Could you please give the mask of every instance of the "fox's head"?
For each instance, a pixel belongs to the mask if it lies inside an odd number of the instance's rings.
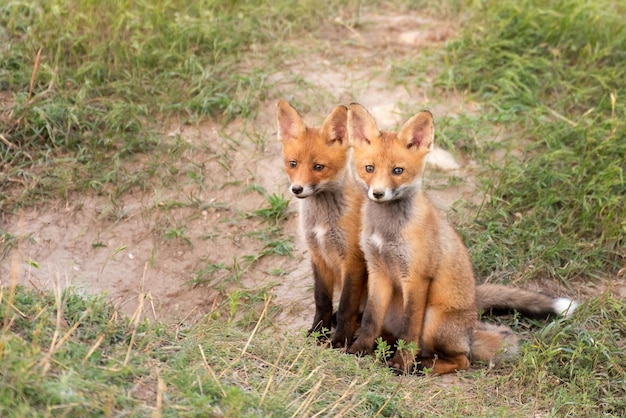
[[[326,119],[321,127],[307,127],[296,110],[288,102],[280,100],[277,109],[278,137],[282,143],[285,168],[290,180],[290,192],[298,198],[305,198],[321,191],[335,189],[342,186],[347,170],[348,153],[347,132],[347,106],[337,106]]]
[[[348,130],[349,142],[354,148],[353,156],[355,172],[358,180],[366,187],[369,199],[380,203],[401,198],[418,190],[421,186],[421,180],[425,164],[425,157],[432,148],[434,140],[434,121],[431,113],[427,111],[419,112],[407,121],[399,132],[389,132],[379,131],[373,118],[363,106],[354,103],[350,105],[348,119]]]

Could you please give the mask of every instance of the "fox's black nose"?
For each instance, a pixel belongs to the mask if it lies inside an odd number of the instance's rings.
[[[302,193],[304,189],[303,188],[302,186],[298,185],[293,185],[291,188],[292,193],[296,195],[298,195]]]
[[[376,191],[375,190],[372,194],[375,199],[380,199],[384,197],[384,192]]]

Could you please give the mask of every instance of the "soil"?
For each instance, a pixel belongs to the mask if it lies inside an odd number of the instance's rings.
[[[312,278],[306,252],[297,235],[297,205],[291,202],[287,219],[280,224],[286,236],[294,239],[293,257],[270,255],[261,258],[246,271],[232,278],[245,265],[244,256],[261,254],[265,243],[251,232],[264,230],[268,225],[260,217],[247,215],[266,205],[265,197],[251,186],[260,185],[267,193],[288,196],[286,176],[283,169],[280,145],[276,139],[275,109],[278,98],[289,99],[311,125],[319,124],[335,104],[357,101],[370,110],[382,128],[395,128],[416,111],[429,107],[436,117],[476,112],[478,107],[461,95],[439,95],[430,84],[435,73],[422,75],[423,87],[409,79],[405,83],[391,80],[385,58],[406,59],[421,49],[442,46],[455,32],[455,22],[440,21],[416,12],[400,14],[380,13],[363,14],[357,27],[351,27],[338,20],[330,23],[321,40],[294,39],[292,46],[296,52],[310,41],[313,47],[296,54],[269,80],[275,87],[270,99],[261,103],[258,115],[253,121],[236,120],[224,127],[208,122],[195,126],[173,124],[164,135],[164,141],[186,143],[187,148],[175,164],[160,166],[157,177],[162,176],[147,187],[117,196],[112,193],[74,195],[66,202],[51,202],[45,207],[34,207],[15,214],[5,214],[0,221],[0,228],[23,239],[0,264],[1,284],[19,283],[41,289],[72,285],[92,294],[102,293],[125,314],[134,315],[144,297],[142,315],[172,323],[192,320],[212,311],[233,290],[251,294],[261,289],[270,290],[274,301],[280,308],[274,320],[292,329],[307,328],[313,312]],[[458,199],[471,199],[474,191],[471,164],[438,149],[433,155],[427,180],[431,187],[430,196],[441,209],[446,210]],[[147,169],[151,156],[139,155],[124,168],[130,174]],[[449,187],[448,177],[453,175],[465,180]],[[207,267],[224,266],[209,274]]]

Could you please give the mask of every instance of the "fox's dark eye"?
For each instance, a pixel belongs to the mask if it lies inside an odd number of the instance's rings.
[[[372,165],[366,165],[365,168],[366,172],[369,173],[373,173],[374,171],[374,166]]]
[[[324,165],[320,164],[314,164],[313,166],[313,170],[318,172],[323,170],[324,169]]]
[[[392,171],[393,175],[397,175],[395,176],[402,174],[404,170],[400,167],[396,167],[392,169]]]
[[[291,168],[295,168],[297,166],[297,162],[292,160],[292,161],[289,162],[290,169]]]

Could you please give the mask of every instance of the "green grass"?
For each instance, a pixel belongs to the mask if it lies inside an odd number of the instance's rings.
[[[489,197],[479,209],[477,216],[465,224],[465,239],[471,249],[477,271],[482,276],[494,274],[506,279],[552,277],[567,283],[576,278],[604,277],[616,274],[624,265],[626,254],[626,206],[623,198],[626,192],[626,87],[622,80],[626,79],[626,30],[620,17],[626,10],[620,2],[606,1],[590,2],[586,1],[544,2],[525,0],[521,1],[486,1],[474,10],[476,18],[468,23],[468,30],[448,47],[446,69],[441,72],[438,83],[444,88],[469,91],[486,104],[487,110],[476,119],[463,122],[462,128],[497,123],[505,133],[504,147],[517,151],[478,174],[482,189]],[[485,154],[488,150],[468,149],[464,136],[452,133],[444,125],[443,138],[450,138],[460,150]]]
[[[167,156],[167,151],[159,147],[163,131],[172,120],[195,122],[207,117],[219,117],[225,122],[237,116],[248,117],[255,114],[259,101],[268,95],[267,78],[278,53],[268,52],[258,59],[248,61],[243,58],[259,48],[271,51],[274,44],[289,35],[304,33],[313,28],[337,6],[336,2],[269,2],[258,0],[227,2],[208,0],[189,2],[179,0],[102,2],[85,0],[60,1],[56,0],[21,1],[15,0],[0,4],[0,93],[6,91],[11,99],[9,108],[0,109],[0,163],[7,168],[0,177],[0,209],[21,206],[49,197],[67,198],[72,191],[98,190],[106,183],[120,188],[119,163],[138,153],[158,152]]]
[[[165,416],[405,416],[528,416],[539,414],[549,416],[624,416],[624,375],[625,302],[606,297],[592,299],[570,320],[559,320],[538,331],[521,324],[518,329],[527,339],[519,359],[511,365],[489,371],[482,365],[460,375],[452,384],[440,384],[440,377],[418,376],[398,377],[388,370],[373,356],[358,358],[319,346],[301,332],[282,333],[273,326],[273,303],[268,293],[233,292],[195,326],[172,326],[120,317],[102,297],[84,296],[69,290],[52,294],[18,288],[4,289],[0,296],[0,368],[0,415],[9,417],[41,415],[88,416],[120,415],[139,416],[158,414]]]
[[[626,385],[624,381],[626,359],[624,337],[626,333],[626,318],[623,303],[608,297],[599,297],[587,302],[576,314],[571,321],[552,323],[533,335],[530,340],[523,348],[523,362],[516,366],[515,376],[518,384],[526,385],[536,392],[528,397],[538,399],[545,403],[556,401],[550,412],[559,416],[622,416],[626,411],[624,400]]]

